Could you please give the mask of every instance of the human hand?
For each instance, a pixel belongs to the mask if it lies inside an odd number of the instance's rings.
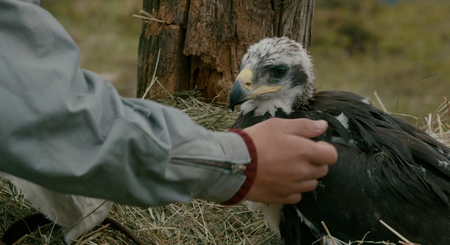
[[[326,131],[328,124],[324,120],[314,121],[306,119],[285,119],[273,118],[243,130],[252,138],[256,148],[258,160],[258,168],[256,178],[250,190],[245,198],[247,200],[266,203],[298,203],[301,199],[301,193],[311,191],[315,189],[317,185],[317,179],[323,177],[328,173],[328,164],[334,164],[337,160],[337,151],[333,146],[325,142],[316,142],[308,138],[317,137]]]

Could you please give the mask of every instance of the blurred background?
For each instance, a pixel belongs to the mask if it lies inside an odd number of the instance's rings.
[[[405,113],[421,118],[435,111],[444,100],[444,96],[450,97],[450,24],[450,1],[440,0],[317,0],[314,16],[312,42],[310,50],[315,66],[316,80],[317,87],[322,90],[334,89],[351,91],[370,98],[376,106],[380,107],[374,95],[375,90],[389,112]],[[138,41],[141,29],[141,20],[131,17],[141,9],[142,1],[136,0],[80,0],[76,1],[66,0],[41,0],[41,5],[54,15],[72,36],[82,50],[81,67],[99,73],[113,83],[123,96],[134,97],[136,92],[137,56]]]
[[[81,51],[81,67],[95,72],[101,75],[114,84],[122,96],[129,97],[136,97],[137,75],[137,63],[138,43],[142,25],[141,20],[131,16],[138,13],[142,6],[142,0],[110,0],[106,1],[98,0],[41,0],[41,6],[51,13],[62,25],[70,34],[78,45]]]

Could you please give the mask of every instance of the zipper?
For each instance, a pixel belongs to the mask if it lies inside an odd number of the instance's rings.
[[[171,162],[177,164],[189,166],[198,165],[218,168],[230,171],[232,174],[243,173],[244,173],[247,168],[247,166],[242,164],[233,164],[225,162],[219,162],[210,160],[194,159],[171,158]]]

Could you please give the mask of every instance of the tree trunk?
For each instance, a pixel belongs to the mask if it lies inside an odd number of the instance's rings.
[[[217,96],[217,100],[226,101],[233,82],[238,72],[241,59],[250,45],[265,37],[276,36],[286,36],[303,43],[307,49],[310,43],[312,18],[315,0],[180,0],[143,0],[143,9],[149,13],[155,18],[165,22],[144,21],[139,47],[138,84],[138,97],[142,97],[146,89],[151,82],[157,61],[158,51],[161,50],[156,75],[162,86],[155,82],[148,97],[162,97],[167,96],[167,92],[173,93],[180,90],[190,90],[195,89],[201,93],[206,100],[211,100]]]

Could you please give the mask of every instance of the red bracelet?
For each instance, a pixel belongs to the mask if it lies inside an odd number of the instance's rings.
[[[246,144],[248,150],[250,155],[251,161],[246,167],[246,169],[244,172],[246,178],[243,184],[237,192],[228,200],[222,203],[222,205],[234,205],[240,203],[245,197],[248,193],[252,186],[255,180],[257,172],[257,165],[258,161],[256,148],[253,141],[248,134],[240,129],[233,129],[228,131],[239,134],[243,139]]]

